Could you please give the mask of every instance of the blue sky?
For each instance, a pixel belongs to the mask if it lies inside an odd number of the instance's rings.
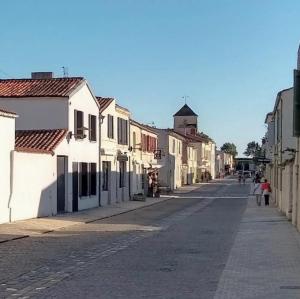
[[[74,1],[62,0],[40,1],[34,0],[5,1],[1,0],[0,19],[0,78],[17,78],[28,77],[32,71],[53,71],[57,77],[62,75],[62,66],[68,67],[70,76],[83,76],[87,79],[96,95],[116,97],[120,105],[125,106],[131,110],[134,119],[146,123],[154,122],[157,127],[172,127],[172,115],[184,104],[183,95],[189,96],[187,101],[190,106],[199,116],[199,124],[200,130],[210,135],[220,147],[226,141],[235,143],[241,155],[248,142],[254,140],[259,141],[265,132],[264,121],[265,114],[273,109],[275,98],[278,91],[292,85],[292,71],[296,64],[296,57],[300,36],[299,18],[300,14],[300,0],[294,0],[194,0],[97,0]]]

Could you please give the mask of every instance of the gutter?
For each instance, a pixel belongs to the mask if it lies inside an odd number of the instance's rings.
[[[12,211],[11,204],[14,188],[14,151],[13,149],[10,153],[10,192],[8,202],[8,206],[7,206],[9,210],[9,222],[13,221],[12,220]]]

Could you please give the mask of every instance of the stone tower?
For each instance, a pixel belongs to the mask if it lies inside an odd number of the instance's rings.
[[[178,112],[173,115],[174,121],[174,130],[184,134],[190,134],[194,135],[197,133],[198,129],[198,115],[195,113],[193,111],[186,103]]]

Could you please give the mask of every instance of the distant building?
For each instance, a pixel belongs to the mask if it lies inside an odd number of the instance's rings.
[[[148,196],[148,191],[150,178],[149,177],[153,171],[158,172],[161,166],[157,164],[157,158],[161,158],[161,151],[157,149],[158,139],[158,135],[155,130],[147,126],[136,121],[131,119],[130,121],[131,155],[132,170],[131,173],[131,198],[139,194],[144,196]]]
[[[183,134],[187,141],[196,149],[197,153],[197,161],[196,182],[205,181],[215,177],[215,142],[208,136],[202,132],[198,132],[198,116],[186,103],[180,110],[173,115],[174,121],[174,132],[178,133]]]
[[[101,117],[103,120],[101,127],[101,147],[100,151],[101,167],[101,176],[100,180],[101,184],[101,205],[107,205],[118,202],[130,200],[130,168],[131,164],[130,151],[130,111],[127,109],[117,104],[115,99],[109,98],[97,97],[100,108]]]

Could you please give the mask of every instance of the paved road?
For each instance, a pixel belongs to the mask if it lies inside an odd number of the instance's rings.
[[[174,199],[118,216],[84,225],[76,225],[46,235],[0,244],[0,298],[125,298],[213,298],[232,246],[246,205],[246,197],[249,191],[249,185],[238,185],[235,180],[223,180],[215,183],[206,185],[188,194],[179,194]]]

